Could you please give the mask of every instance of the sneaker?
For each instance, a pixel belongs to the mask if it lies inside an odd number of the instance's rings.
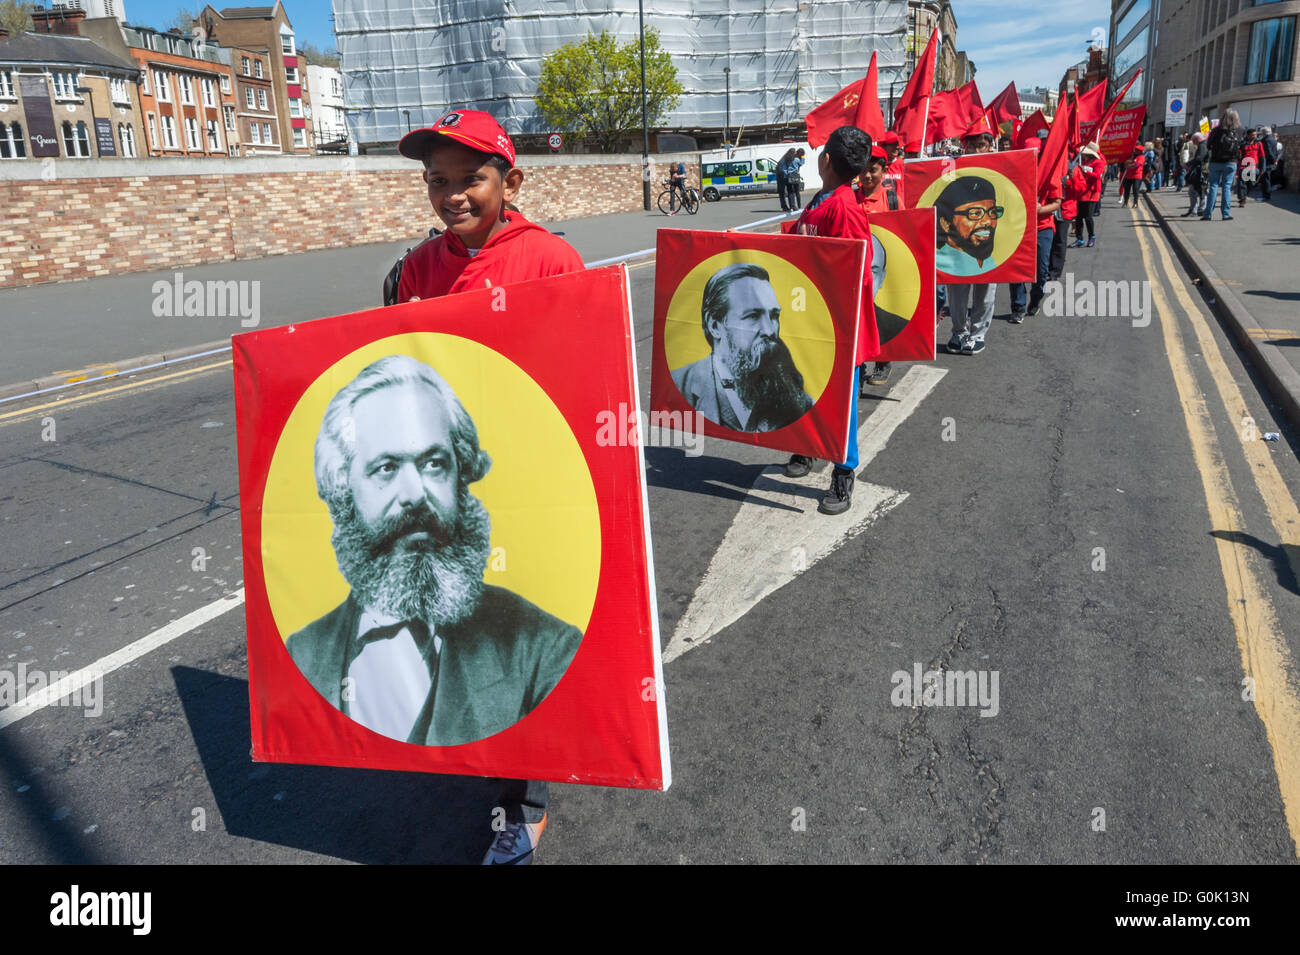
[[[1026,313],[1024,309],[1013,309],[1009,318],[1009,321],[1014,324],[1022,324],[1026,317]]]
[[[985,348],[985,342],[981,339],[968,339],[963,345],[962,350],[962,354],[967,355],[972,355],[981,353]]]
[[[958,333],[953,333],[946,346],[946,350],[950,353],[956,354],[961,352],[964,340],[964,336]]]
[[[539,823],[507,823],[496,835],[483,860],[483,865],[530,865],[533,854],[547,823],[545,814]]]
[[[865,380],[868,385],[877,386],[885,384],[890,378],[892,370],[892,363],[888,362],[884,363],[877,362],[869,376],[867,376]]]
[[[1085,246],[1085,242],[1081,239],[1077,239],[1069,245],[1069,248],[1079,248]]]
[[[1041,302],[1032,302],[1027,309],[1027,315],[1032,317],[1038,313]]]
[[[1087,240],[1086,247],[1091,248],[1095,247],[1096,242],[1095,237],[1091,237]]]
[[[793,478],[799,478],[808,475],[811,471],[813,462],[813,458],[797,454],[793,454],[785,466],[784,472],[785,476]]]
[[[1222,219],[1224,221],[1232,221],[1234,217],[1229,215],[1230,216],[1223,216]]]
[[[842,514],[850,507],[855,474],[851,469],[837,467],[832,470],[830,487],[819,503],[818,509],[820,513],[831,515]]]
[[[1212,221],[1212,217],[1207,215],[1203,215],[1200,217],[1202,221]]]

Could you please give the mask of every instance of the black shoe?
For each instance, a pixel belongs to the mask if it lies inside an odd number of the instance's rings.
[[[818,509],[820,513],[831,515],[838,515],[848,510],[850,506],[855,475],[851,469],[837,467],[832,470],[830,487],[819,503]]]
[[[1026,315],[1026,311],[1023,309],[1013,309],[1009,319],[1010,322],[1016,324],[1020,324],[1024,322]]]
[[[876,362],[874,368],[871,373],[865,380],[868,385],[877,386],[885,384],[889,380],[892,370],[892,363],[882,363]]]
[[[1034,302],[1029,305],[1027,312],[1027,316],[1033,316],[1037,314],[1039,310],[1040,306],[1040,302]]]
[[[793,454],[786,465],[784,471],[785,476],[793,478],[799,478],[808,475],[812,470],[813,459],[799,454]]]

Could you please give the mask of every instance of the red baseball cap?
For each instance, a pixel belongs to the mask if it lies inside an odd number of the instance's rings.
[[[445,114],[431,127],[414,130],[403,137],[398,146],[399,153],[409,159],[423,161],[429,145],[436,137],[443,136],[485,153],[502,156],[513,166],[516,158],[513,144],[506,132],[489,113],[477,110],[457,110]]]
[[[887,153],[883,146],[877,144],[873,144],[871,154],[872,158],[888,159]]]
[[[886,131],[877,138],[877,142],[883,145],[900,143],[900,139],[897,133],[893,131]]]

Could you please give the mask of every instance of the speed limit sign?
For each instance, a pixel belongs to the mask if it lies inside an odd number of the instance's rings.
[[[562,148],[563,142],[561,134],[557,133],[553,133],[548,136],[548,144],[551,149],[557,151]]]

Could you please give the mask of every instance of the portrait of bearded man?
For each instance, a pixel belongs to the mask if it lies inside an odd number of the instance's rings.
[[[994,246],[998,221],[1006,210],[998,205],[995,187],[988,181],[977,176],[965,176],[956,179],[944,188],[935,202],[937,229],[936,269],[949,275],[965,277],[983,274],[995,269],[998,264],[994,257]]]
[[[701,308],[703,333],[711,348],[711,355],[672,371],[672,380],[688,403],[710,421],[739,432],[768,432],[790,425],[812,408],[814,401],[804,390],[804,379],[780,333],[780,305],[767,270],[753,263],[738,263],[724,267],[712,275],[704,287]]]
[[[468,486],[486,476],[492,461],[480,447],[476,425],[448,384],[433,368],[408,355],[393,355],[372,362],[330,400],[313,452],[316,486],[333,522],[331,544],[350,593],[341,606],[288,637],[289,656],[318,693],[352,720],[381,735],[421,745],[458,745],[499,733],[526,716],[553,690],[576,653],[583,634],[515,593],[482,580],[490,553],[490,515]]]

